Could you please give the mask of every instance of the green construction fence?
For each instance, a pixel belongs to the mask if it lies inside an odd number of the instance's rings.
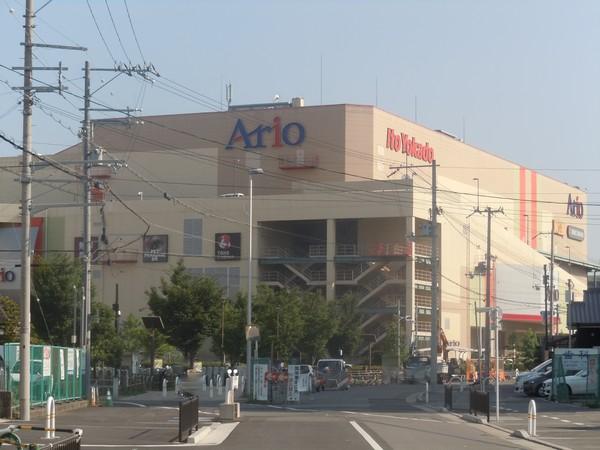
[[[72,348],[42,345],[30,345],[30,401],[32,406],[44,404],[51,394],[57,402],[70,400],[81,399],[84,393],[85,350],[80,348]],[[16,343],[9,343],[0,346],[0,354],[4,362],[4,390],[12,392],[12,405],[18,405],[19,401],[20,366],[20,345]]]

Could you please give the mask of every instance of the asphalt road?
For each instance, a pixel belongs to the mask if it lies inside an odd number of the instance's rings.
[[[222,443],[211,446],[225,450],[276,450],[283,449],[287,450],[328,449],[336,450],[423,449],[492,449],[543,448],[520,439],[508,437],[507,433],[485,426],[467,423],[454,415],[437,413],[424,410],[405,400],[423,389],[417,385],[390,385],[386,386],[354,387],[349,391],[328,391],[305,395],[300,403],[291,405],[272,405],[242,404],[242,418],[238,424],[217,425],[217,432],[207,435],[210,439],[201,442],[215,444],[220,441],[214,436],[221,433]],[[116,401],[114,407],[90,408],[57,414],[57,428],[83,428],[83,449],[162,449],[174,447],[202,447],[198,444],[180,444],[176,442],[178,418],[177,396],[171,391],[166,398],[156,391]],[[223,392],[205,390],[194,377],[183,383],[183,389],[200,394],[200,421],[207,425],[217,419],[217,408],[223,397]],[[38,435],[23,433],[23,441],[43,443]],[[507,411],[502,416],[507,418],[523,413]]]

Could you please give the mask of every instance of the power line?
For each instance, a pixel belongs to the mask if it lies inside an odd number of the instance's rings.
[[[92,8],[89,0],[86,0],[87,5],[95,25],[97,30],[104,45],[115,65],[117,64],[116,60],[106,41],[97,21]]]
[[[119,33],[111,11],[110,7],[108,3],[108,0],[105,0],[105,4],[108,11],[109,16],[119,43],[122,50],[126,58],[131,65],[131,60],[124,46]]]
[[[129,21],[134,38],[139,52],[143,62],[147,61],[146,60],[143,53],[135,30],[130,12],[128,7],[127,0],[123,0],[126,10]]]

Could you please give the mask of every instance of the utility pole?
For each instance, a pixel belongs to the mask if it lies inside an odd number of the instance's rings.
[[[83,296],[83,308],[84,312],[83,316],[85,320],[83,324],[85,341],[81,343],[85,348],[85,357],[86,361],[85,370],[85,392],[88,399],[90,399],[91,375],[91,331],[90,327],[91,309],[91,209],[90,205],[91,197],[91,190],[89,178],[89,158],[90,152],[91,130],[89,114],[90,104],[90,71],[89,62],[86,60],[84,71],[84,116],[82,133],[83,143],[83,216],[83,278],[82,282]]]
[[[23,71],[23,86],[12,89],[23,91],[23,131],[22,154],[21,189],[21,289],[20,320],[21,324],[20,347],[20,370],[19,397],[20,419],[26,421],[30,419],[30,311],[31,257],[32,247],[30,238],[31,230],[32,190],[31,186],[32,180],[32,113],[34,96],[34,92],[50,92],[62,90],[61,76],[64,69],[60,63],[58,67],[33,67],[33,47],[54,48],[72,50],[88,50],[82,47],[76,47],[46,44],[35,44],[32,38],[36,11],[34,11],[34,0],[26,0],[25,10],[24,41],[24,66],[11,69]],[[58,70],[59,87],[47,86],[33,86],[33,70]]]
[[[439,335],[438,318],[438,309],[439,305],[438,298],[439,258],[438,254],[437,233],[437,215],[441,213],[437,206],[437,167],[436,160],[432,160],[430,165],[421,165],[410,166],[412,168],[424,167],[431,168],[432,172],[432,197],[431,220],[431,229],[432,249],[431,253],[432,271],[431,306],[432,313],[431,314],[430,365],[430,379],[432,383],[437,383],[437,355]],[[387,177],[389,178],[403,168],[408,169],[409,165],[406,162],[405,166],[392,166],[388,167],[393,171]],[[415,314],[416,321],[419,314]]]
[[[32,112],[33,96],[32,81],[33,77],[32,56],[32,35],[34,24],[34,0],[27,0],[25,12],[24,72],[23,97],[23,142],[21,188],[21,303],[20,369],[19,396],[20,420],[30,421],[30,299],[31,255],[30,251],[31,193]]]
[[[548,281],[547,265],[545,263],[543,267],[544,273],[543,277],[544,289],[544,307],[545,305],[544,313],[545,333],[544,350],[547,351],[548,349],[549,332],[548,327]]]
[[[485,212],[487,215],[487,234],[486,257],[486,308],[491,308],[491,228],[491,219],[494,214],[503,213],[503,208],[493,209],[489,206],[482,210],[479,208],[475,209],[471,215],[475,213],[481,214]],[[481,381],[487,383],[484,379],[489,378],[490,370],[491,339],[490,326],[490,316],[488,313],[485,320],[485,334],[484,338],[485,342],[485,356],[484,373]],[[482,387],[486,387],[483,384]]]
[[[437,185],[436,160],[433,160],[431,165],[432,173],[432,200],[431,219],[432,225],[431,230],[432,248],[431,252],[432,266],[431,307],[431,337],[430,376],[430,382],[437,385],[437,360],[439,335],[438,318],[438,276],[439,266],[437,230],[437,217],[438,213],[437,202]]]
[[[554,250],[555,222],[556,221],[552,220],[551,237],[551,247],[550,270],[550,338],[553,339],[554,333],[554,299],[555,295],[554,280]]]
[[[120,284],[116,283],[115,288],[115,302],[113,305],[113,310],[115,314],[114,320],[115,330],[118,333],[119,325],[120,310],[119,303],[119,285]]]
[[[132,75],[137,74],[147,79],[147,73],[160,76],[152,64],[148,64],[143,67],[120,65],[115,68],[91,68],[88,60],[84,67],[84,116],[81,133],[83,142],[83,207],[83,303],[82,337],[86,340],[81,343],[85,346],[86,354],[85,377],[85,391],[88,399],[90,398],[91,380],[91,265],[92,261],[91,246],[91,190],[92,184],[90,176],[90,169],[93,163],[91,158],[93,139],[93,129],[90,117],[90,111],[119,112],[128,114],[140,110],[132,109],[123,110],[108,108],[90,108],[92,95],[104,86],[91,93],[91,71],[117,72],[116,77],[122,74]],[[118,318],[116,318],[116,328],[118,325]],[[120,164],[120,162],[112,162]]]

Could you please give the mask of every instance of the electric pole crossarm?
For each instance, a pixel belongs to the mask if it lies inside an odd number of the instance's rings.
[[[30,46],[33,47],[45,48],[58,49],[65,50],[84,51],[88,51],[88,48],[80,46],[71,46],[63,45],[49,44],[35,43],[31,43]],[[22,42],[22,43],[19,44],[23,46],[27,44]]]

